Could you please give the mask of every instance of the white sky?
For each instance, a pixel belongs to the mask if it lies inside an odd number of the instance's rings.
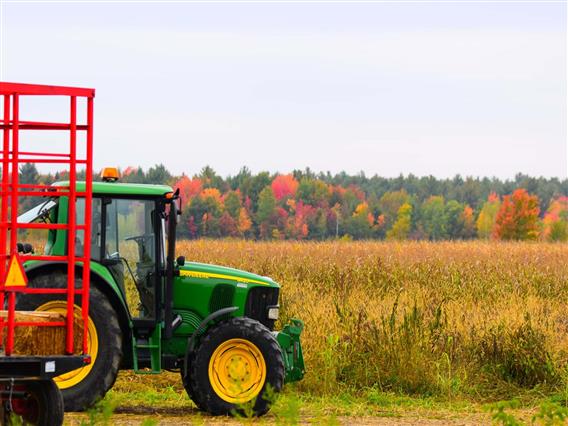
[[[257,4],[188,4],[30,3],[2,2],[0,70],[4,81],[73,85],[96,88],[95,167],[140,165],[146,168],[161,161],[175,173],[194,174],[207,163],[222,175],[234,174],[245,164],[255,172],[263,170],[286,172],[308,166],[315,171],[344,171],[393,176],[403,173],[443,177],[457,175],[512,177],[517,172],[537,175],[567,177],[566,92],[566,3],[497,3]],[[45,115],[52,112],[40,104],[33,111]]]

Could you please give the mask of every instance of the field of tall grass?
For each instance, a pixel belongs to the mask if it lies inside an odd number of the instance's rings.
[[[307,324],[302,338],[308,373],[297,389],[316,395],[332,395],[340,392],[357,393],[372,390],[419,396],[432,396],[443,399],[463,398],[481,402],[505,399],[531,393],[540,395],[567,394],[568,382],[568,246],[559,244],[467,242],[428,243],[424,242],[261,242],[200,240],[180,242],[178,252],[191,260],[221,264],[270,276],[281,284],[281,319],[300,318]]]

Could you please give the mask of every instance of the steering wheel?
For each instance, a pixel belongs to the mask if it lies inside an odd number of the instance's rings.
[[[135,241],[138,247],[139,262],[143,262],[147,260],[152,258],[151,252],[152,248],[147,246],[146,242],[152,240],[154,236],[153,234],[142,234],[144,235],[131,236],[124,239],[126,241]]]
[[[152,236],[154,235],[142,234],[144,235],[140,235],[127,237],[123,240],[128,241],[143,242],[147,239],[154,237]]]

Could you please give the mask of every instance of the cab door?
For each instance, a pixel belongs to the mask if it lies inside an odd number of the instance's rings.
[[[161,285],[160,272],[163,262],[162,258],[160,222],[156,200],[152,199],[103,198],[102,230],[104,229],[101,240],[101,261],[110,271],[121,288],[125,296],[132,319],[143,319],[145,324],[155,324],[159,317],[158,310],[159,296]]]

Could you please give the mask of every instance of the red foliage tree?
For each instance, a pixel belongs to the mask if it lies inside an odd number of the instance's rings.
[[[315,212],[315,208],[301,201],[288,203],[291,210],[294,215],[291,214],[289,219],[288,230],[289,235],[296,239],[303,239],[307,237],[309,233],[308,221],[311,219]]]
[[[540,210],[538,197],[531,195],[524,189],[520,188],[515,190],[511,195],[504,196],[502,204],[498,213],[493,231],[493,237],[497,239],[506,240],[529,240],[537,238],[539,229],[538,224],[539,214]]]
[[[350,186],[349,184],[348,190],[352,191],[355,195],[360,201],[364,201],[366,200],[366,196],[364,191],[359,187],[353,184],[351,184]]]
[[[224,212],[219,220],[219,225],[223,236],[227,236],[236,237],[240,235],[237,222],[228,212]]]
[[[130,175],[133,173],[137,172],[139,168],[137,167],[127,166],[122,173],[122,176],[125,177]]]
[[[286,197],[294,197],[299,186],[299,182],[290,174],[286,175],[279,175],[273,180],[271,185],[273,192],[275,196],[278,201]]]
[[[179,189],[181,198],[183,203],[182,207],[186,206],[194,196],[199,195],[202,190],[202,184],[201,180],[197,178],[191,179],[184,175],[174,184],[174,189]]]
[[[250,197],[248,195],[245,199],[244,203],[243,203],[246,210],[249,212],[253,211],[252,201]]]
[[[498,196],[495,192],[491,192],[488,197],[488,199],[487,201],[491,203],[495,202],[499,202],[500,201],[499,194]]]

